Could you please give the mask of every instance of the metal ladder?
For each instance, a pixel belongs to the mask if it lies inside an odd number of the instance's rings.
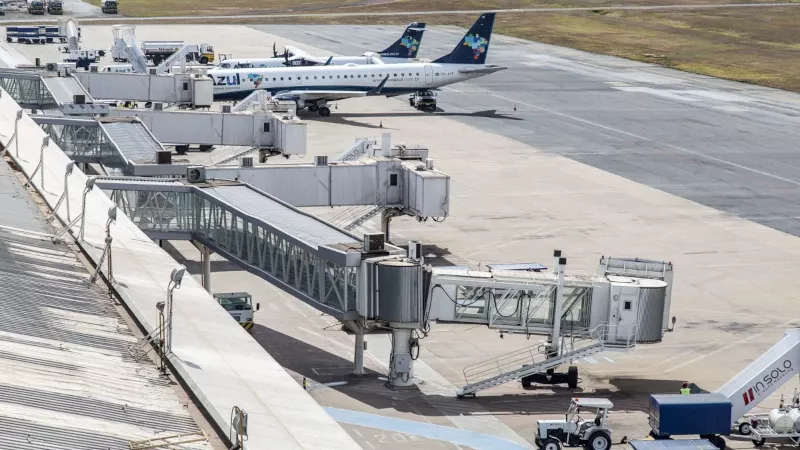
[[[473,395],[479,391],[487,389],[512,381],[518,380],[526,376],[544,372],[563,364],[599,353],[609,348],[624,349],[629,349],[635,346],[636,336],[636,328],[625,329],[621,336],[617,325],[602,324],[587,332],[577,332],[570,337],[563,336],[559,356],[547,357],[547,342],[543,341],[534,345],[469,366],[464,369],[464,376],[467,384],[457,391],[457,396]],[[588,342],[584,345],[577,345],[577,342]]]
[[[129,446],[130,450],[142,450],[165,449],[174,449],[176,445],[186,444],[205,441],[207,440],[206,436],[201,432],[196,432],[194,433],[189,433],[167,436],[139,441],[133,441],[129,442]]]
[[[465,379],[468,383],[457,392],[458,397],[475,394],[479,391],[487,389],[512,381],[518,380],[526,376],[544,372],[565,363],[592,355],[603,351],[603,341],[593,341],[588,345],[562,353],[557,356],[548,358],[541,350],[546,343],[544,342],[470,366],[464,369]],[[470,377],[474,380],[478,378],[485,377],[469,384]],[[492,376],[493,372],[498,374]]]

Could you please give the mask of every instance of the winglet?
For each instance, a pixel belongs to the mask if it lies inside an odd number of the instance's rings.
[[[389,79],[389,78],[388,74],[380,83],[377,87],[367,92],[367,95],[370,96],[380,95],[382,90]]]
[[[333,59],[333,56],[330,56],[327,60],[324,65],[327,66],[329,66],[331,63]]]

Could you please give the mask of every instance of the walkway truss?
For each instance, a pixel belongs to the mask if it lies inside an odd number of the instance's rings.
[[[316,308],[341,320],[356,319],[356,294],[357,274],[361,259],[360,252],[348,252],[307,242],[264,220],[248,214],[209,192],[210,185],[189,185],[178,182],[167,182],[150,179],[134,181],[126,178],[112,179],[97,179],[97,187],[111,191],[111,197],[130,219],[152,239],[195,240],[251,272],[278,286]],[[243,183],[227,183],[227,187],[253,191],[274,201],[279,201]],[[350,242],[330,244],[346,244],[351,248],[360,248],[361,244],[356,236],[344,235]],[[280,203],[298,214],[305,214],[287,204]]]
[[[23,108],[28,109],[42,109],[55,108],[59,106],[56,100],[50,92],[38,72],[24,71],[17,69],[0,69],[0,87],[11,95],[14,100]]]

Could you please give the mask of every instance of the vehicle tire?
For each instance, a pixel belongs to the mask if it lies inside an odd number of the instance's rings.
[[[570,389],[576,389],[578,386],[578,370],[577,366],[569,366],[567,373],[567,384]]]
[[[188,151],[189,146],[187,145],[181,145],[175,147],[176,152],[180,155],[185,155]]]
[[[611,446],[611,437],[607,432],[603,431],[595,431],[589,438],[586,442],[585,447],[586,450],[609,450]]]
[[[412,99],[410,97],[409,99],[409,106],[412,106],[413,108],[414,104],[414,103]]]
[[[531,378],[526,376],[521,379],[521,383],[523,388],[530,388],[532,384],[532,382]]]
[[[323,107],[319,107],[318,111],[319,115],[323,117],[327,117],[330,116],[331,112],[329,108],[325,106],[321,106]]]
[[[720,436],[714,436],[710,438],[709,439],[709,443],[710,442],[716,447],[721,450],[725,450],[726,446],[726,442],[724,438]]]
[[[145,103],[145,108],[148,109],[152,108],[152,102],[149,102],[149,101]]]
[[[560,450],[561,446],[559,442],[558,441],[554,439],[549,438],[547,439],[542,440],[541,447],[542,450]]]
[[[203,65],[207,65],[209,63],[209,59],[206,57],[204,56],[200,58],[199,62]]]
[[[765,443],[765,438],[763,438],[759,440],[752,440],[753,445],[756,447],[762,447]]]
[[[739,425],[738,430],[739,434],[744,435],[748,435],[752,433],[752,426],[750,422],[744,422]]]
[[[14,40],[12,38],[8,38],[6,39],[8,43],[10,43]]]
[[[213,145],[201,145],[200,144],[199,149],[201,152],[205,152],[210,151],[213,147]]]

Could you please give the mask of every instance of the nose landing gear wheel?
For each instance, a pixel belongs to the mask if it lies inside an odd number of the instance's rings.
[[[319,115],[325,117],[330,116],[331,112],[329,108],[325,106],[321,106],[323,107],[319,107],[318,111]]]

